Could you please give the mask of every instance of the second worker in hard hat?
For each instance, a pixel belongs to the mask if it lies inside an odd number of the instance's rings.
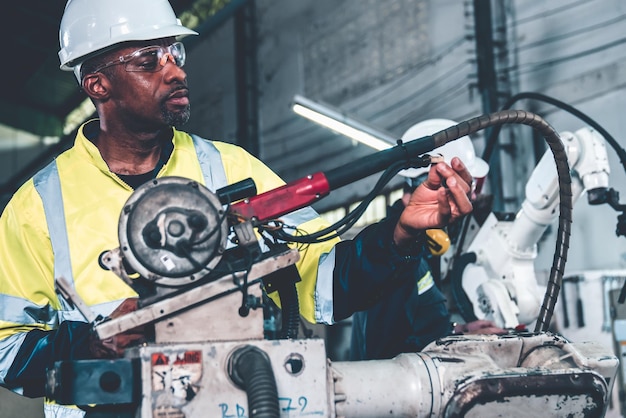
[[[452,321],[445,297],[436,284],[439,271],[433,272],[439,260],[439,255],[449,247],[449,241],[446,233],[440,229],[426,230],[427,237],[424,248],[424,256],[415,280],[389,292],[369,309],[357,312],[352,316],[352,325],[350,355],[350,360],[367,360],[392,358],[401,353],[419,351],[438,338],[453,334],[502,334],[506,332],[491,321],[479,320],[466,323],[457,323]],[[467,135],[433,150],[430,154],[443,156],[445,162],[449,162],[454,158],[460,158],[465,162],[468,170],[481,188],[489,168],[487,163],[475,154],[473,143]],[[428,177],[429,168],[412,168],[399,172],[405,178],[402,197],[388,208],[388,216],[394,216],[412,204],[413,191]],[[404,133],[402,140],[408,141],[430,135],[458,124],[450,119],[430,119],[415,124]],[[434,256],[434,263],[428,263],[430,256]],[[473,195],[481,191],[474,188]]]

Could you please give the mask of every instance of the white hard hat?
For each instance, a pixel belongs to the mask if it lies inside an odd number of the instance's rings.
[[[188,35],[198,35],[195,31],[184,27],[175,14],[168,0],[68,0],[60,25],[59,36],[60,45],[59,56],[61,69],[67,71],[73,71],[80,82],[80,65],[88,57],[100,51],[104,51],[119,43],[129,41],[138,41],[171,37],[182,37]]]
[[[466,166],[471,175],[475,178],[482,178],[486,176],[489,170],[488,164],[482,159],[476,155],[472,141],[467,135],[449,142],[433,150],[431,154],[441,154],[446,162],[449,164],[453,157],[459,157]],[[402,140],[406,142],[423,137],[428,136],[458,124],[458,123],[452,120],[444,119],[428,119],[412,126],[402,135]],[[429,171],[429,167],[421,167],[419,168],[411,168],[403,170],[398,173],[403,176],[411,178],[415,178]]]

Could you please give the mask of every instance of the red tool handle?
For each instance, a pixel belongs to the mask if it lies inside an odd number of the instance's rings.
[[[247,219],[255,219],[259,221],[264,221],[274,219],[278,217],[309,205],[325,196],[329,194],[330,190],[329,184],[324,173],[320,172],[288,183],[283,186],[238,202],[232,205],[230,210],[233,214],[241,216]]]

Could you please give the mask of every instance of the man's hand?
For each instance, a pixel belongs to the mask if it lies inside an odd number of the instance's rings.
[[[500,335],[508,333],[506,330],[499,327],[493,322],[488,320],[478,320],[463,324],[458,324],[454,326],[453,334],[493,334]]]
[[[120,334],[102,340],[98,338],[97,334],[93,334],[90,339],[90,350],[95,358],[117,358],[122,357],[126,348],[133,346],[139,345],[146,342],[145,331],[143,325],[132,329]],[[126,299],[108,316],[111,318],[116,318],[136,310],[137,308],[137,299]]]
[[[431,166],[428,177],[413,193],[398,222],[394,231],[394,243],[399,246],[412,242],[420,231],[427,229],[443,227],[472,211],[472,204],[470,200],[472,192],[472,176],[459,158],[455,157],[451,162],[451,166],[444,162],[438,163]]]

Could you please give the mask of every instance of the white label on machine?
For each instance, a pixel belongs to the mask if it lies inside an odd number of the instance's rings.
[[[152,388],[154,392],[158,392],[167,390],[171,395],[185,401],[191,401],[195,396],[199,387],[198,384],[202,375],[202,356],[201,351],[194,350],[173,354],[169,356],[163,353],[153,353],[151,358],[152,370]]]

